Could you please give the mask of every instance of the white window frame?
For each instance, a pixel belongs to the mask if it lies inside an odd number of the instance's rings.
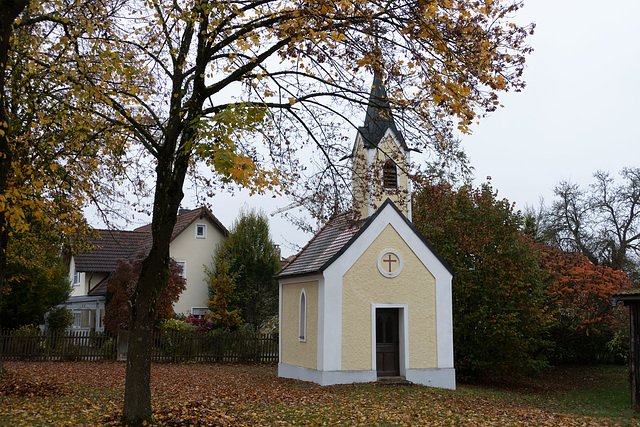
[[[306,292],[304,288],[300,292],[299,307],[299,342],[306,342],[307,334],[306,335],[307,315],[307,303]]]
[[[204,318],[209,309],[208,307],[191,307],[190,312],[191,315],[197,318]]]
[[[198,239],[206,239],[207,237],[207,225],[203,223],[196,223],[195,226],[195,238]],[[201,230],[203,231],[200,235],[199,231]]]
[[[185,261],[176,261],[177,264],[183,267],[180,276],[186,280],[187,276],[187,262]]]
[[[73,310],[72,313],[73,317],[73,321],[72,328],[77,329],[83,328],[82,327],[82,312],[78,310]]]
[[[72,286],[77,287],[81,285],[81,272],[75,271],[74,271],[72,283]]]

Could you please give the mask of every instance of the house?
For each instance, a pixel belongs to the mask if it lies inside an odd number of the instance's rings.
[[[375,75],[364,126],[359,129],[352,154],[354,197],[353,212],[338,216],[329,221],[296,256],[278,273],[280,305],[280,357],[278,368],[278,376],[316,382],[322,385],[375,381],[382,377],[400,376],[411,382],[449,389],[455,389],[452,313],[452,270],[411,223],[410,185],[406,172],[410,152],[395,125],[382,81]]]
[[[95,246],[92,251],[78,254],[70,260],[70,278],[72,285],[72,293],[66,305],[74,315],[73,329],[102,331],[106,300],[108,280],[117,267],[119,259],[125,259],[147,254],[151,243],[151,225],[149,224],[132,231],[104,230],[97,230],[97,236],[90,241]],[[186,284],[186,288],[174,306],[174,312],[186,315],[202,316],[207,311],[208,291],[205,268],[211,266],[213,258],[218,246],[229,232],[205,206],[194,210],[180,210],[173,232],[170,245],[170,256],[182,265]]]

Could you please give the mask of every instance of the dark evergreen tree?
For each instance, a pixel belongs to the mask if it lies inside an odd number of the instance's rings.
[[[233,278],[235,286],[231,295],[228,310],[240,309],[243,322],[250,325],[254,330],[259,330],[265,321],[278,313],[278,286],[274,276],[279,269],[279,255],[276,247],[270,238],[268,220],[264,214],[252,211],[243,214],[234,224],[228,238],[224,241],[216,255],[214,262],[216,266],[216,274],[224,274]],[[215,296],[215,288],[211,293]],[[227,262],[227,266],[222,265]]]
[[[61,245],[54,236],[46,234],[43,229],[32,223],[32,230],[15,234],[9,245],[8,250],[7,274],[1,313],[2,318],[0,323],[3,328],[15,328],[30,324],[35,325],[44,324],[44,316],[47,311],[56,305],[64,303],[69,297],[71,291],[71,287],[68,276],[68,263],[62,255]]]

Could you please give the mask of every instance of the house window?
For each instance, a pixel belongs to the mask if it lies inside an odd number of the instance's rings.
[[[195,233],[195,237],[198,239],[206,239],[207,229],[206,224],[196,224]]]
[[[73,280],[72,285],[75,286],[80,286],[81,278],[81,274],[82,273],[75,271],[73,276]]]
[[[209,310],[207,307],[191,307],[191,315],[195,318],[199,319],[203,319]]]
[[[396,165],[393,159],[389,158],[384,162],[382,169],[382,175],[383,187],[389,189],[398,189],[397,178],[397,170]]]
[[[299,314],[299,341],[306,342],[306,294],[303,288],[300,295]]]
[[[180,276],[186,280],[187,277],[186,272],[186,261],[176,261],[176,264],[181,267],[182,267],[181,271]]]
[[[85,329],[91,327],[91,315],[90,310],[83,309],[81,310],[75,310],[72,312],[73,316],[73,323],[72,328],[76,328]]]

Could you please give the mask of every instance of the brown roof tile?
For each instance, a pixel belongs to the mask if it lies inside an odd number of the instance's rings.
[[[149,233],[133,231],[105,230],[97,230],[99,236],[90,240],[94,247],[92,251],[78,254],[75,258],[75,267],[76,271],[85,272],[113,272],[117,266],[117,260],[123,258],[127,258],[136,251],[147,237]]]
[[[298,254],[295,258],[286,265],[277,275],[278,278],[316,273],[322,271],[327,263],[332,260],[334,256],[340,252],[343,247],[355,236],[363,225],[363,221],[354,222],[349,214],[343,214],[329,221],[311,240]]]
[[[111,230],[97,230],[98,237],[89,240],[95,246],[92,251],[78,254],[75,258],[75,270],[82,272],[112,272],[116,269],[118,259],[127,258],[136,253],[148,253],[151,246],[151,223],[131,231]],[[206,216],[218,227],[224,235],[228,235],[228,231],[206,206],[188,211],[184,211],[178,215],[173,231],[171,241],[179,235],[191,224],[199,218]]]
[[[296,257],[283,268],[277,275],[279,279],[287,277],[318,273],[323,271],[341,255],[369,226],[384,209],[389,204],[423,243],[454,276],[455,272],[405,216],[390,199],[387,199],[377,211],[367,219],[355,222],[351,218],[351,214],[344,214],[329,221],[299,253]]]

